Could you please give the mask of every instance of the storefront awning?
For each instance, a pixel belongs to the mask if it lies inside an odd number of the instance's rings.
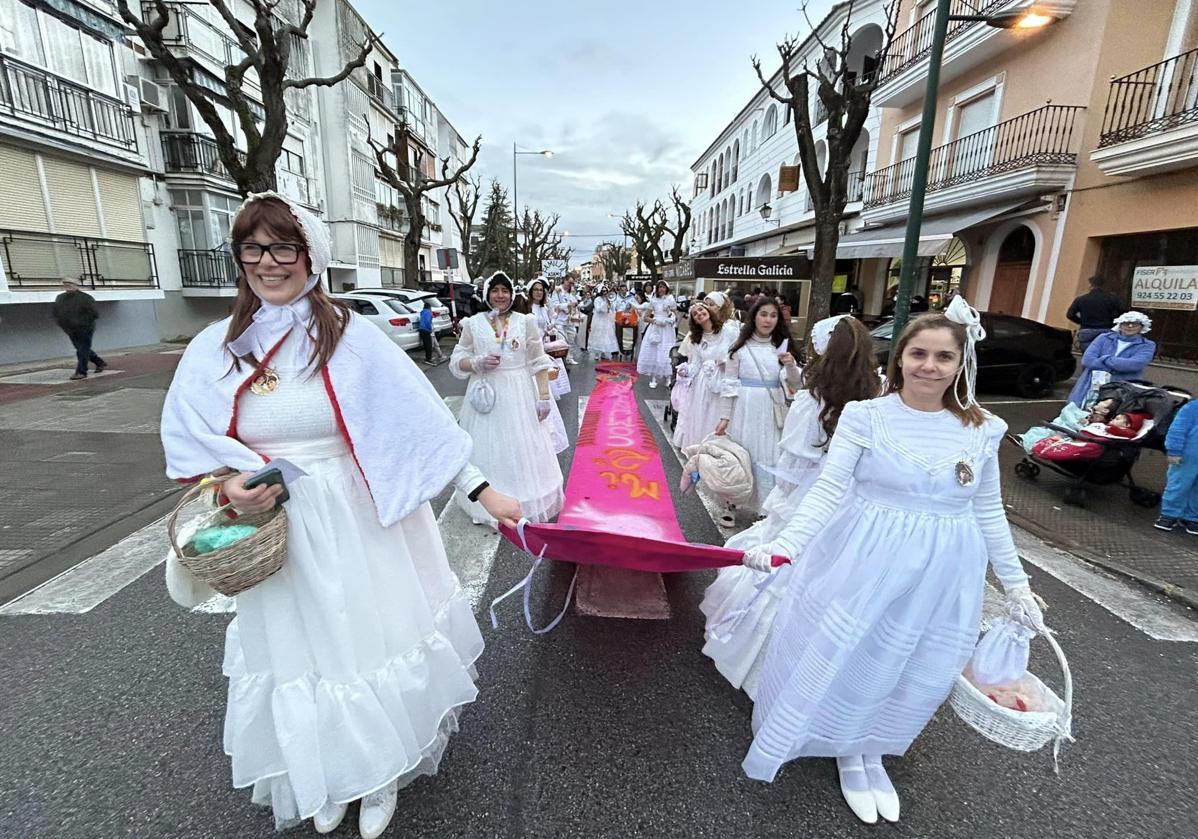
[[[1011,204],[1004,204],[925,217],[921,226],[918,252],[919,256],[933,256],[940,253],[956,234],[974,226],[996,218],[1026,203],[1022,201]],[[901,223],[863,230],[841,237],[837,249],[837,259],[859,259],[901,257],[903,252],[907,224]]]

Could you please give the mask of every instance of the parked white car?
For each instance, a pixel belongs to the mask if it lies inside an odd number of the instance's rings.
[[[420,340],[417,328],[418,316],[403,300],[389,295],[358,291],[335,293],[330,296],[361,315],[381,329],[395,344],[405,351],[419,348]]]
[[[449,308],[440,299],[430,292],[413,289],[399,288],[388,288],[386,289],[356,289],[352,294],[385,295],[401,301],[407,305],[417,316],[424,306],[425,300],[431,300],[434,319],[433,325],[435,334],[438,338],[454,334],[452,321]]]

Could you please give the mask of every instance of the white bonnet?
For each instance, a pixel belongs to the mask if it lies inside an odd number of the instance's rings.
[[[1142,327],[1141,334],[1145,334],[1150,331],[1152,324],[1151,319],[1143,313],[1136,311],[1128,311],[1116,318],[1113,323],[1112,331],[1118,331],[1120,324],[1125,323],[1140,323]]]
[[[313,275],[322,275],[331,261],[331,237],[324,222],[310,211],[290,198],[273,191],[250,193],[239,207],[233,221],[235,227],[238,216],[253,202],[271,198],[277,199],[286,205],[298,223],[304,237]]]
[[[822,356],[826,353],[833,332],[841,320],[851,316],[845,313],[820,320],[812,326],[811,336],[812,346],[815,352]]]

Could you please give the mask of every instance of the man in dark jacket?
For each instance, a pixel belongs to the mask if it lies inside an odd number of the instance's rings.
[[[99,315],[95,300],[89,295],[81,290],[78,280],[66,278],[63,282],[64,291],[56,297],[52,309],[52,316],[56,323],[68,336],[76,350],[77,367],[70,380],[79,380],[87,378],[89,361],[95,365],[96,372],[101,372],[108,366],[92,349],[96,321]]]
[[[1075,298],[1065,316],[1071,321],[1079,324],[1078,340],[1079,348],[1083,354],[1096,337],[1106,331],[1112,329],[1114,320],[1125,312],[1126,308],[1120,300],[1104,288],[1105,282],[1104,277],[1096,275],[1089,279],[1090,291]]]

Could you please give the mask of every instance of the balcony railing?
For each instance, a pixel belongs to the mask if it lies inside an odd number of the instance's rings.
[[[376,203],[376,208],[380,227],[396,232],[404,232],[406,229],[405,216],[403,209],[397,206],[380,203]]]
[[[1076,118],[1082,107],[1049,105],[1040,108],[933,149],[929,161],[927,193],[1011,171],[1038,165],[1075,165],[1077,156],[1073,142]],[[869,174],[864,208],[870,208],[909,199],[914,181],[915,158],[913,157]]]
[[[168,173],[193,173],[212,176],[227,180],[232,180],[219,155],[216,141],[208,136],[192,132],[162,132],[161,137],[163,147],[165,168]],[[245,152],[238,151],[238,158],[245,163]]]
[[[165,2],[168,13],[168,22],[162,34],[164,43],[168,46],[197,51],[221,66],[232,64],[244,59],[244,55],[236,41],[193,10],[198,4],[179,2]],[[142,2],[143,20],[152,21],[158,16],[157,4],[153,2]]]
[[[370,96],[379,101],[390,110],[394,110],[394,97],[390,88],[381,80],[372,75],[367,75],[367,91]]]
[[[1198,121],[1198,47],[1191,50],[1125,76],[1111,80],[1102,131],[1097,145],[1102,148]]]
[[[935,18],[935,11],[926,14],[915,24],[892,39],[881,73],[879,84],[885,84],[889,79],[928,57],[931,51]],[[984,3],[977,0],[951,0],[950,15],[982,16],[991,14],[1016,0],[990,0]],[[982,24],[979,20],[963,21],[949,21],[945,44],[949,43],[971,27]]]
[[[178,252],[183,287],[196,288],[235,288],[238,283],[238,270],[231,254],[224,246],[209,250],[181,249]]]
[[[0,114],[7,114],[22,122],[51,128],[123,150],[136,151],[137,145],[133,112],[126,102],[95,91],[4,54],[0,52]]]
[[[10,288],[31,289],[50,289],[59,286],[64,279],[77,279],[85,288],[115,290],[130,288],[158,288],[158,280],[153,248],[150,243],[16,230],[0,230],[0,248]]]

